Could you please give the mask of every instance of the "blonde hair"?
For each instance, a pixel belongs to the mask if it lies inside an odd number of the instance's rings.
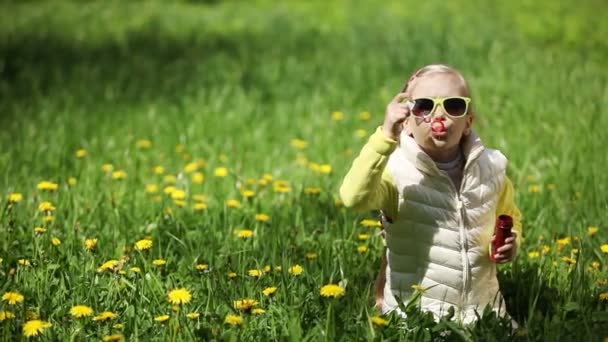
[[[459,79],[463,91],[463,95],[470,98],[471,96],[471,92],[468,83],[464,77],[461,72],[454,68],[444,64],[431,64],[423,67],[414,72],[405,84],[401,92],[405,92],[411,88],[416,85],[416,80],[426,75],[438,73],[443,73],[450,74],[455,76]],[[469,106],[469,113],[472,114],[474,113],[472,103]]]

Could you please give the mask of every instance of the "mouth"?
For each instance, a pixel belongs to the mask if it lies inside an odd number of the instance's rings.
[[[446,127],[442,121],[433,121],[431,124],[431,132],[433,136],[437,138],[444,137],[447,135],[448,131],[447,127]]]

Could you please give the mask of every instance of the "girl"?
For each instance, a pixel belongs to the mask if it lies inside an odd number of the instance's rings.
[[[377,283],[376,302],[384,313],[399,309],[396,297],[406,301],[417,288],[422,291],[420,303],[422,310],[431,311],[437,320],[454,306],[457,320],[468,324],[476,319],[475,310],[481,313],[487,304],[501,316],[507,315],[496,277],[496,265],[490,260],[490,250],[496,217],[502,213],[513,217],[513,234],[494,256],[497,263],[510,262],[516,256],[521,234],[521,214],[515,204],[513,187],[506,175],[507,160],[499,151],[486,148],[471,127],[474,117],[469,86],[459,71],[445,65],[428,65],[414,73],[403,89],[387,106],[383,125],[376,130],[353,163],[340,188],[340,195],[345,205],[363,211],[380,209],[382,213],[386,247],[382,270]]]

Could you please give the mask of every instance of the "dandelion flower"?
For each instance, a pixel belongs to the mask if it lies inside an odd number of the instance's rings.
[[[137,241],[135,244],[135,249],[138,250],[143,251],[151,249],[153,245],[153,241],[149,239],[144,239]]]
[[[51,212],[56,210],[55,206],[50,202],[48,201],[44,201],[39,204],[39,210],[42,212]]]
[[[254,277],[259,277],[263,275],[263,270],[256,269],[252,269],[248,271],[248,275]]]
[[[77,184],[77,179],[74,177],[69,177],[68,180],[68,184],[71,186],[73,186]]]
[[[159,190],[159,188],[157,184],[147,184],[146,187],[146,193],[151,194],[157,193]]]
[[[361,245],[357,247],[358,252],[363,253],[364,253],[368,252],[369,248],[367,245]]]
[[[162,316],[158,316],[153,319],[156,321],[162,323],[168,320],[171,317],[168,315],[160,315]]]
[[[92,308],[88,306],[84,305],[76,305],[71,308],[70,313],[73,317],[80,318],[93,315],[94,312]]]
[[[355,136],[359,138],[363,138],[367,136],[367,130],[363,129],[359,129],[355,130]]]
[[[163,266],[167,264],[166,260],[162,259],[156,259],[152,261],[153,265],[158,266]]]
[[[178,189],[176,189],[172,191],[170,195],[173,200],[184,200],[186,197],[186,193],[184,190]]]
[[[289,268],[288,272],[293,275],[295,276],[299,276],[300,275],[304,272],[304,268],[301,266],[297,264]]]
[[[130,270],[131,272],[136,273],[140,273],[141,271],[142,270],[138,267],[131,267]]]
[[[537,184],[533,184],[528,187],[529,192],[533,193],[537,193],[541,192],[541,186]]]
[[[316,195],[320,194],[322,191],[322,189],[318,187],[308,187],[304,189],[304,192],[305,194]]]
[[[163,182],[167,184],[175,184],[177,181],[177,177],[174,175],[167,175],[163,177]]]
[[[204,174],[200,172],[197,172],[192,175],[192,182],[196,184],[202,184],[204,181]]]
[[[31,266],[31,262],[27,259],[18,259],[18,264],[24,266]]]
[[[48,223],[49,222],[53,222],[55,219],[55,217],[51,215],[47,216],[45,216],[43,217],[43,221]]]
[[[295,138],[296,139],[292,139],[291,142],[292,147],[296,148],[297,149],[304,149],[308,147],[308,142],[304,140]]]
[[[37,189],[40,190],[54,191],[58,189],[58,185],[59,184],[48,181],[43,181],[39,183],[38,182]]]
[[[194,210],[200,211],[208,209],[207,208],[207,204],[203,203],[195,203],[194,206]]]
[[[571,238],[569,237],[564,237],[566,238],[558,239],[557,242],[558,248],[560,248],[560,249],[570,244],[571,242]]]
[[[57,237],[53,237],[51,240],[51,242],[54,246],[58,246],[61,245],[62,241],[58,238]]]
[[[241,238],[250,238],[254,235],[254,231],[253,230],[245,229],[241,229],[236,232],[236,235]]]
[[[330,297],[337,298],[341,297],[345,295],[345,289],[342,287],[338,285],[334,284],[327,284],[329,285],[324,285],[320,290],[320,295],[324,297]]]
[[[365,121],[370,120],[371,116],[370,112],[366,111],[363,111],[359,113],[359,119],[363,121]]]
[[[261,308],[255,308],[253,309],[252,309],[251,313],[256,315],[260,315],[265,313],[267,311]]]
[[[277,193],[289,193],[291,190],[292,189],[288,186],[282,185],[278,185],[273,187],[273,191]]]
[[[318,258],[318,253],[310,252],[305,255],[306,258],[310,260]]]
[[[195,161],[196,162],[191,162],[186,165],[184,169],[184,172],[187,173],[191,173],[198,170],[199,168],[199,163]]]
[[[197,264],[196,267],[197,270],[200,271],[207,271],[209,267],[208,264]]]
[[[600,246],[602,252],[607,253],[608,253],[608,244],[603,244],[602,246],[601,244],[601,248]]]
[[[370,238],[370,235],[368,234],[359,234],[358,237],[359,240],[366,240]]]
[[[139,149],[147,149],[151,147],[153,142],[147,139],[141,139],[136,141],[136,147]]]
[[[113,168],[113,165],[108,163],[107,164],[103,164],[102,167],[102,171],[106,173],[108,173],[112,172]]]
[[[109,321],[114,319],[118,317],[119,316],[115,313],[110,311],[104,311],[93,318],[93,321]]]
[[[85,249],[91,251],[96,249],[97,247],[98,239],[94,238],[90,239],[86,239],[84,243],[85,247]]]
[[[241,193],[243,197],[247,198],[251,198],[255,196],[255,192],[251,190],[243,190],[245,191],[241,191],[243,192]]]
[[[251,310],[255,306],[259,305],[259,302],[253,299],[247,298],[245,298],[245,299],[233,301],[233,307],[238,310],[247,311]]]
[[[599,294],[599,299],[602,300],[608,300],[608,292],[604,292],[604,293]]]
[[[263,213],[259,213],[255,215],[255,220],[261,222],[268,222],[270,220],[270,216],[266,214]]]
[[[40,234],[46,233],[47,229],[40,227],[35,227],[34,229],[35,233]]]
[[[20,293],[16,291],[10,291],[5,293],[4,293],[2,297],[2,300],[7,302],[10,305],[15,305],[24,301],[24,296]]]
[[[237,277],[237,273],[233,272],[230,272],[226,275],[231,279],[233,279]]]
[[[227,168],[225,167],[219,167],[214,170],[214,175],[217,177],[225,177],[227,176],[229,172]]]
[[[360,224],[366,227],[381,227],[381,223],[379,220],[365,219],[361,221]]]
[[[267,287],[261,292],[266,296],[271,296],[275,294],[277,290],[277,287]]]
[[[321,164],[319,167],[319,172],[323,174],[330,174],[332,171],[332,166],[328,164]]]
[[[15,318],[15,314],[9,311],[0,311],[0,322],[10,319]]]
[[[124,335],[122,334],[113,334],[111,335],[106,335],[105,337],[104,335],[102,340],[105,342],[110,341],[121,341],[125,339]]]
[[[113,271],[119,265],[119,261],[117,260],[112,259],[105,262],[99,267],[97,271],[99,272],[108,271]]]
[[[45,329],[52,327],[51,323],[39,320],[35,319],[37,320],[32,320],[28,321],[24,324],[22,329],[23,333],[24,336],[29,337],[36,336],[44,332]]]
[[[114,330],[115,329],[118,329],[119,330],[124,328],[124,325],[120,323],[117,323],[113,325]]]
[[[371,319],[372,323],[379,326],[388,326],[389,322],[389,321],[381,317],[377,316],[372,316]]]
[[[233,326],[240,325],[242,324],[243,320],[243,318],[239,315],[230,314],[225,317],[225,323]]]
[[[540,255],[541,254],[537,251],[532,251],[528,253],[528,257],[531,259],[538,258]]]
[[[112,172],[112,179],[119,180],[126,179],[127,177],[127,173],[123,170],[119,170]]]
[[[166,169],[162,166],[155,166],[153,169],[153,173],[159,175],[160,175],[164,174],[165,170]]]
[[[237,208],[241,206],[241,202],[235,199],[230,199],[225,202],[227,207],[233,208]]]
[[[172,290],[168,293],[168,298],[169,302],[175,305],[187,304],[191,301],[192,295],[189,290],[188,290],[184,288],[180,288]]]
[[[76,157],[79,158],[83,158],[87,155],[87,151],[84,149],[78,149],[75,153]]]
[[[188,318],[193,320],[199,318],[200,316],[200,314],[196,312],[191,312],[193,313],[189,313],[185,316]]]
[[[600,229],[596,226],[590,226],[586,229],[588,230],[588,235],[590,236],[594,236],[599,230]]]
[[[12,193],[8,195],[8,198],[9,202],[13,203],[17,203],[23,200],[23,195],[20,193]]]
[[[340,111],[335,111],[331,113],[331,119],[334,121],[342,121],[344,118],[344,113]]]

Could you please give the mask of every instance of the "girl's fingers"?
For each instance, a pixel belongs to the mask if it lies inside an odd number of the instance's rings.
[[[500,247],[496,250],[497,252],[502,253],[510,251],[513,247],[513,245],[511,244],[506,244]]]
[[[396,102],[402,102],[409,97],[409,94],[405,92],[401,92],[394,97],[393,101]]]
[[[515,238],[513,237],[509,237],[505,239],[505,243],[510,243],[515,241]]]

